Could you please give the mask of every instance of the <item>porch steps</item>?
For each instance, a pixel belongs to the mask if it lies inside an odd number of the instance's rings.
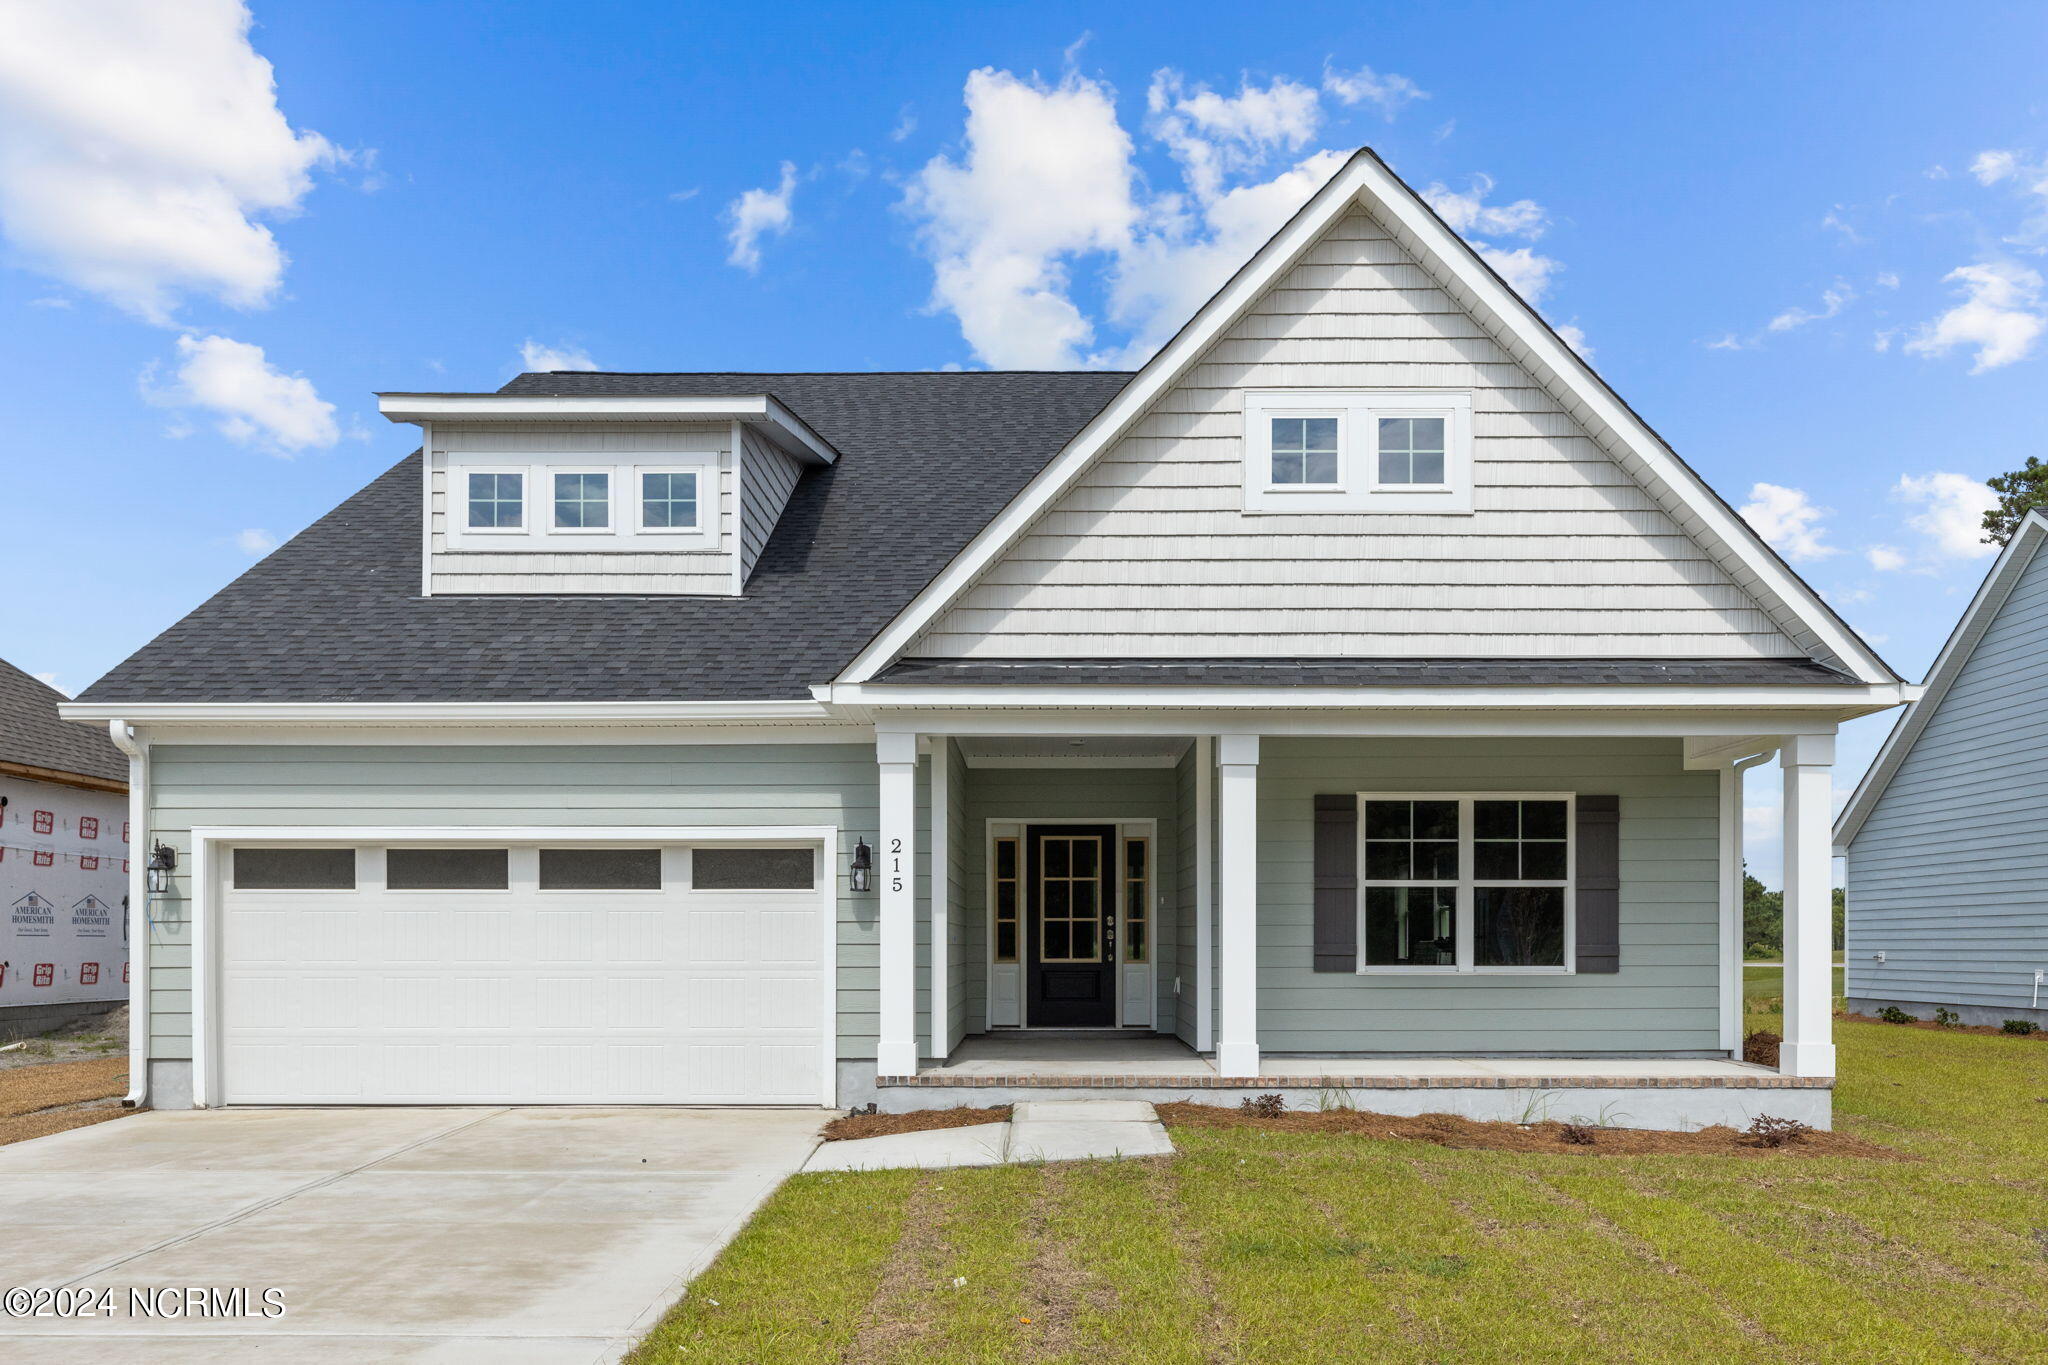
[[[1048,1100],[1017,1103],[1009,1122],[907,1133],[821,1144],[802,1168],[806,1171],[850,1171],[895,1169],[933,1169],[1038,1162],[1122,1158],[1173,1154],[1173,1146],[1151,1103],[1129,1100]]]

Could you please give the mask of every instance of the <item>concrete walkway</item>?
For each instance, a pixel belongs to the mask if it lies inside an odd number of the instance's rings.
[[[374,1108],[148,1113],[0,1149],[0,1286],[113,1288],[115,1313],[91,1318],[0,1318],[0,1358],[10,1365],[121,1360],[157,1362],[406,1362],[586,1365],[619,1358],[815,1145],[824,1114],[816,1110]],[[246,1289],[243,1314],[141,1318],[130,1312],[130,1288]],[[285,1312],[264,1317],[263,1290],[279,1290]]]
[[[1015,1163],[1133,1157],[1172,1154],[1173,1146],[1151,1103],[1124,1100],[1058,1100],[1019,1103],[1008,1122],[898,1134],[822,1144],[804,1165],[805,1171],[849,1171],[895,1169],[935,1169]]]

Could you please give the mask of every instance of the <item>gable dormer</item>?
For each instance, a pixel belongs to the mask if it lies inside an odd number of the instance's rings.
[[[425,595],[494,594],[739,595],[805,467],[834,463],[837,453],[773,396],[567,396],[389,393],[378,395],[386,419],[422,428]]]

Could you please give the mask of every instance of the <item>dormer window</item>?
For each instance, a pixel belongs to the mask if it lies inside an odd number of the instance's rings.
[[[467,528],[478,531],[518,531],[524,528],[524,475],[518,472],[469,472],[467,476]]]
[[[642,530],[663,532],[692,531],[699,529],[699,473],[694,470],[682,471],[643,471],[640,476],[640,524]]]
[[[1244,398],[1244,509],[1249,512],[1341,513],[1345,512],[1470,513],[1473,509],[1470,392],[1455,391],[1393,390],[1248,391]]]
[[[606,472],[555,472],[553,495],[555,530],[602,531],[610,529],[610,474]]]

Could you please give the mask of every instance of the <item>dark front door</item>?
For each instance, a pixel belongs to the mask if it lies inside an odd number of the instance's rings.
[[[1117,832],[1114,826],[1030,826],[1026,842],[1026,1023],[1038,1027],[1091,1027],[1116,1025],[1115,966],[1115,883]]]

